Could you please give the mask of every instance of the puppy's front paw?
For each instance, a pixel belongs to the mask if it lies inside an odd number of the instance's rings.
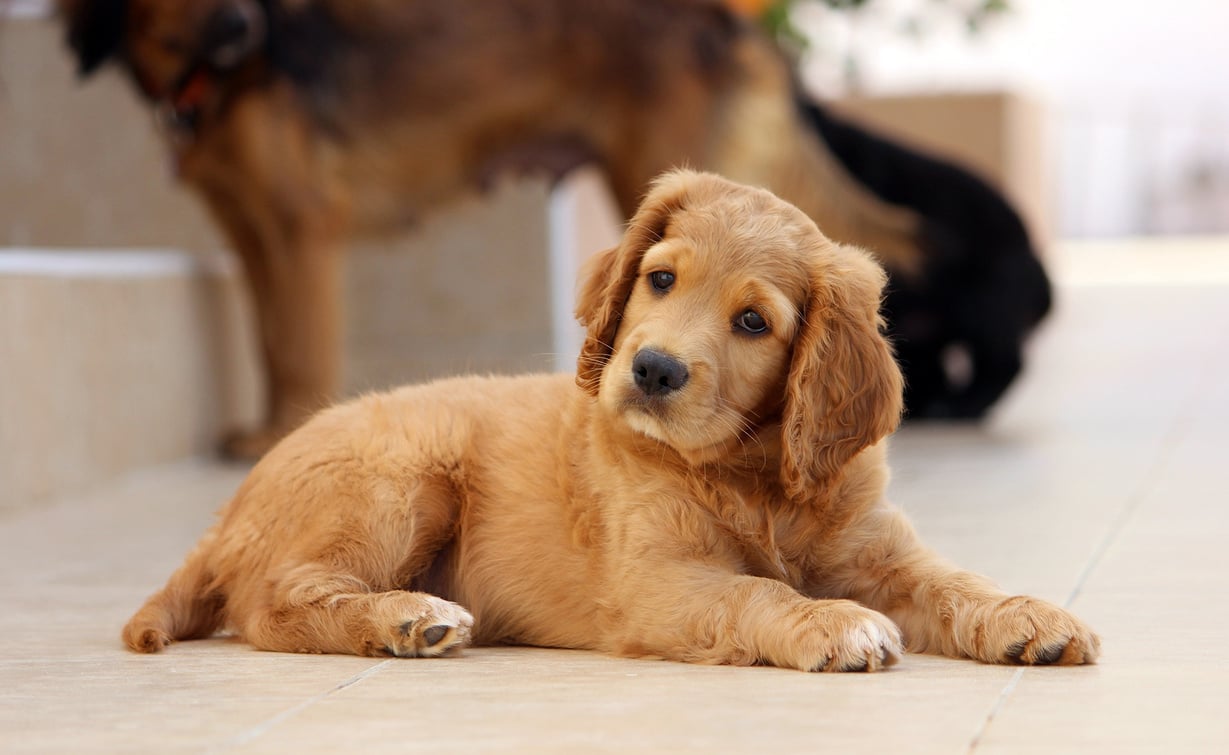
[[[799,623],[801,631],[786,656],[790,659],[783,664],[804,670],[829,672],[848,671],[877,671],[897,663],[904,651],[900,630],[887,616],[852,601],[822,601],[810,609],[804,621]]]
[[[414,610],[404,613],[388,632],[382,649],[384,653],[399,657],[438,657],[469,644],[473,621],[472,615],[459,605],[434,596],[418,594],[422,604]]]
[[[1080,621],[1068,612],[1047,602],[1025,596],[1016,596],[1004,600],[993,606],[974,630],[973,646],[978,659],[988,662],[1030,665],[1076,665],[1094,663],[1100,651],[1100,638]]]

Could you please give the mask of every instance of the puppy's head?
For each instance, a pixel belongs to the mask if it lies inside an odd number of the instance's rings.
[[[885,275],[865,253],[828,241],[802,212],[765,191],[742,186],[712,175],[678,171],[659,178],[630,224],[620,246],[595,256],[587,266],[576,313],[588,330],[578,365],[578,384],[597,398],[600,407],[637,432],[670,446],[691,463],[718,461],[756,433],[779,424],[781,436],[781,479],[789,495],[801,497],[834,479],[852,456],[894,430],[901,412],[901,376],[880,329],[879,303]]]
[[[122,57],[128,63],[146,91],[156,95],[168,93],[191,71],[201,66],[223,71],[235,67],[259,50],[265,42],[267,22],[264,6],[257,0],[59,0],[59,11],[66,21],[68,44],[77,57],[80,75],[88,75],[110,60]]]

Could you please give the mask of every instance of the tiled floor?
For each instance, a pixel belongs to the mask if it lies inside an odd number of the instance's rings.
[[[1079,250],[1066,265],[1060,310],[1036,340],[1030,373],[985,427],[911,427],[896,437],[893,492],[931,543],[959,563],[991,575],[1007,587],[1068,604],[1102,633],[1103,661],[1091,668],[1023,670],[913,655],[883,675],[812,675],[766,668],[710,668],[535,649],[479,649],[449,660],[383,660],[268,654],[223,640],[180,644],[157,656],[135,656],[119,647],[118,628],[146,594],[162,582],[243,473],[198,461],[150,471],[90,496],[0,518],[0,751],[103,752],[469,751],[578,752],[1105,752],[1229,752],[1229,546],[1229,244]]]

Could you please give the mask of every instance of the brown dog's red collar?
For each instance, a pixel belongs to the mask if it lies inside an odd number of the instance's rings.
[[[174,85],[167,89],[161,88],[151,79],[139,73],[136,77],[138,85],[145,97],[156,105],[160,120],[166,128],[181,133],[195,131],[202,111],[214,91],[216,84],[215,76],[207,66],[201,65],[191,69]]]
[[[214,87],[214,77],[205,67],[199,67],[191,73],[168,101],[177,120],[194,123]]]

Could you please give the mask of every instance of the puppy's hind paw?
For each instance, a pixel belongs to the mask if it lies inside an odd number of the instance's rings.
[[[449,654],[469,644],[474,618],[461,606],[433,596],[421,596],[425,605],[419,615],[407,618],[394,627],[383,650],[386,654],[401,657],[437,657]]]

